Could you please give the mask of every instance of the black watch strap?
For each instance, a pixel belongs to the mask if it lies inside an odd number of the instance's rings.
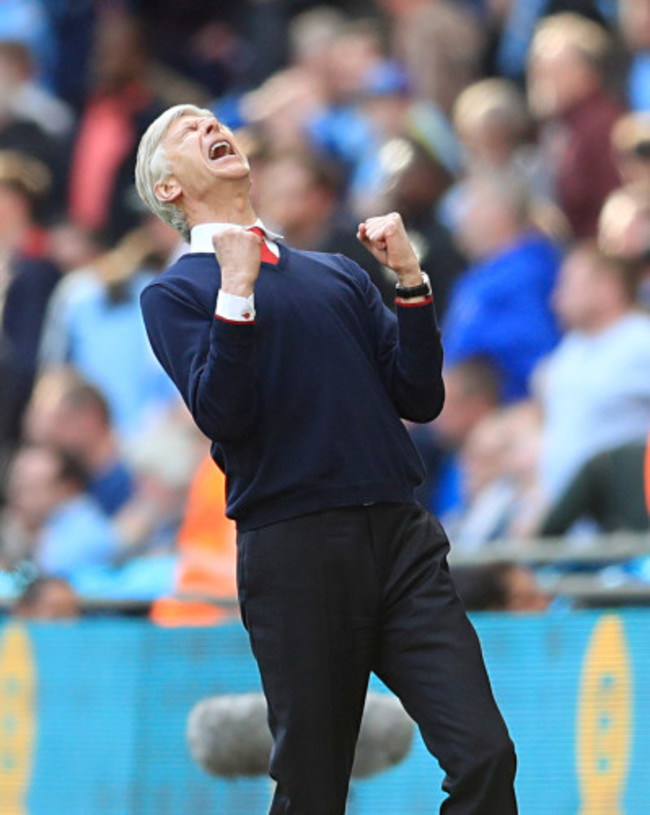
[[[422,272],[422,283],[416,286],[410,287],[404,287],[397,283],[396,288],[396,297],[403,299],[411,299],[419,297],[428,297],[432,296],[432,289],[429,277],[425,272]]]

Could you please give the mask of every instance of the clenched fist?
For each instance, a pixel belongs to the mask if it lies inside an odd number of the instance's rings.
[[[254,286],[260,272],[262,238],[256,234],[241,228],[233,227],[222,230],[213,236],[213,244],[216,256],[221,269],[221,289],[227,293],[244,297],[250,296],[254,290]]]
[[[396,211],[383,216],[369,218],[359,225],[357,237],[379,262],[395,272],[401,285],[407,287],[418,286],[422,281],[422,276],[419,264],[405,229],[401,216]]]

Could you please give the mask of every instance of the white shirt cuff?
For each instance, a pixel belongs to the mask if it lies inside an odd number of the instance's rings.
[[[215,316],[225,321],[246,323],[255,321],[255,314],[254,293],[248,297],[244,297],[236,295],[219,290],[215,312]]]

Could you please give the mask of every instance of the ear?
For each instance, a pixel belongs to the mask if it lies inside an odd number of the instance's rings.
[[[177,200],[182,195],[182,190],[178,182],[174,176],[169,176],[165,181],[159,182],[154,186],[154,194],[158,201],[165,203],[171,203]]]

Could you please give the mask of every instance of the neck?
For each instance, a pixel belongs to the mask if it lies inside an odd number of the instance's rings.
[[[482,248],[482,250],[479,254],[479,259],[486,258],[492,258],[508,251],[513,248],[522,235],[522,231],[514,227],[512,228],[502,228],[504,229],[495,228],[491,235],[486,238],[486,242]]]
[[[117,446],[114,438],[111,433],[106,433],[103,437],[95,441],[93,445],[89,445],[83,456],[83,462],[90,473],[93,474],[101,472],[107,466],[118,458]]]
[[[320,245],[324,237],[326,231],[321,223],[315,221],[312,223],[308,223],[293,229],[283,229],[284,236],[288,244],[298,249],[317,249]]]
[[[227,197],[197,202],[186,208],[187,217],[191,227],[199,224],[212,222],[221,223],[230,223],[245,226],[252,225],[256,221],[257,216],[250,200],[247,185],[245,190],[241,189]]]
[[[28,222],[22,220],[18,220],[13,222],[5,221],[0,230],[0,247],[7,250],[13,251],[21,248],[26,241],[29,231],[30,226]]]
[[[594,315],[589,325],[585,327],[585,333],[595,336],[604,332],[619,321],[631,311],[630,307],[621,303],[617,308],[611,307]]]

